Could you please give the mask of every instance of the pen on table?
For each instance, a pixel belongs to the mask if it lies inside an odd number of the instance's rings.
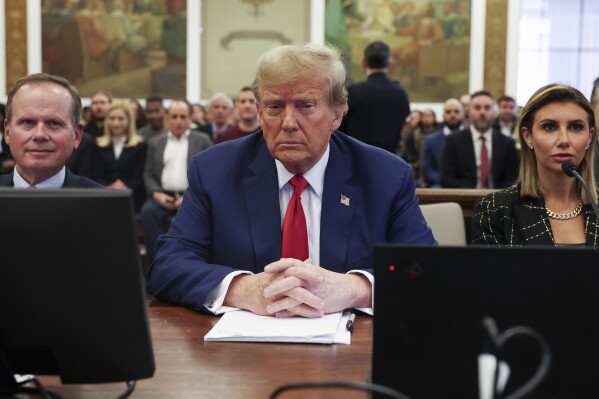
[[[346,323],[346,329],[352,333],[353,333],[354,328],[354,324],[356,316],[355,313],[350,313],[349,317]]]

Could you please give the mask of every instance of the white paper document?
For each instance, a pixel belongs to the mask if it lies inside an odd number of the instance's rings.
[[[224,314],[214,327],[204,337],[204,341],[229,341],[252,342],[274,342],[336,344],[350,344],[351,334],[346,327],[350,312],[329,314],[320,318],[310,319],[301,317],[283,318],[257,315],[247,311],[239,310]]]

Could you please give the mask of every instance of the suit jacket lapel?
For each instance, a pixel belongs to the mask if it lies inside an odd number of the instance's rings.
[[[156,151],[153,162],[154,162],[154,170],[157,171],[156,176],[155,176],[158,180],[159,183],[161,178],[162,172],[164,165],[164,151],[166,146],[167,140],[167,134],[162,135],[156,144]]]
[[[249,175],[242,180],[243,188],[249,221],[249,225],[255,252],[257,272],[262,272],[265,265],[281,258],[282,241],[281,236],[281,221],[278,188],[278,178],[274,161],[263,141],[258,147],[257,155],[249,167]]]
[[[320,264],[328,268],[332,265],[345,265],[347,261],[347,256],[350,237],[351,223],[354,211],[360,204],[361,198],[361,190],[349,182],[352,176],[352,161],[349,154],[345,153],[332,135],[330,142],[330,155],[325,174],[321,216],[320,239]],[[341,203],[342,196],[346,197],[349,205]]]

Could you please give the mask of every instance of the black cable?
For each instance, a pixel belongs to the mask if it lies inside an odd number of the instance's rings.
[[[124,399],[130,396],[131,394],[134,390],[136,385],[136,381],[126,381],[127,388],[122,394],[117,397],[117,399]]]
[[[279,387],[271,394],[270,399],[275,399],[280,394],[286,391],[304,389],[333,389],[337,388],[344,389],[365,391],[379,393],[395,399],[411,399],[395,390],[379,384],[369,383],[362,383],[338,381],[314,381],[312,382],[305,382],[285,384]]]

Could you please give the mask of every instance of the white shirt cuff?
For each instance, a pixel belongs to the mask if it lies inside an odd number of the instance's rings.
[[[248,271],[239,270],[230,273],[216,286],[211,290],[209,292],[206,297],[206,301],[204,305],[206,309],[216,315],[226,313],[231,311],[238,310],[238,308],[231,307],[222,305],[226,296],[228,289],[233,278],[238,275],[245,274],[254,274]]]
[[[363,270],[355,269],[357,270],[352,270],[346,273],[349,274],[360,274],[364,276],[368,279],[371,284],[372,288],[372,300],[371,298],[372,307],[366,308],[354,308],[356,309],[371,316],[374,315],[374,276],[370,273]]]

